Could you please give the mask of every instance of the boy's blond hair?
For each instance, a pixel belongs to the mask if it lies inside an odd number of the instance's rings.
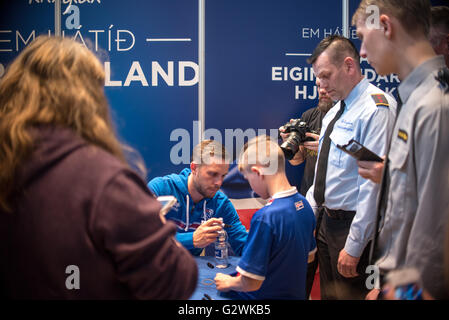
[[[268,135],[260,135],[247,142],[240,154],[238,164],[238,168],[240,172],[249,172],[252,165],[262,166],[264,175],[273,175],[279,173],[285,173],[285,158],[282,150],[277,143],[272,140]]]

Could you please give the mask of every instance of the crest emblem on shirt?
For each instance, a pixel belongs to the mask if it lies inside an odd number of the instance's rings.
[[[181,206],[182,205],[178,202],[177,202],[173,205],[172,210],[173,210],[177,212],[178,210],[179,212],[179,210]]]
[[[205,210],[206,220],[211,218],[214,214],[214,210],[209,208],[206,208]]]
[[[304,208],[304,205],[302,199],[301,201],[295,202],[295,206],[297,212],[298,211]]]

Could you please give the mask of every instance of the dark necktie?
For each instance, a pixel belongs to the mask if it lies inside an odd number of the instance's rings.
[[[336,122],[341,116],[343,113],[345,108],[345,104],[344,100],[341,100],[340,105],[340,109],[332,120],[327,127],[324,136],[318,160],[315,183],[314,197],[318,206],[321,206],[324,202],[325,186],[327,170],[329,153],[331,142],[330,135]]]
[[[373,256],[377,247],[377,239],[384,222],[386,207],[387,209],[388,195],[390,185],[389,162],[389,155],[394,132],[394,129],[393,129],[389,140],[389,144],[387,150],[387,154],[383,171],[381,185],[379,193],[379,197],[378,201],[376,221],[376,229],[375,229],[373,241],[371,242],[371,246],[369,256],[369,262],[372,264],[376,263],[373,260]],[[398,92],[397,97],[397,105],[395,123],[392,127],[394,128],[400,112],[402,107],[402,101]]]

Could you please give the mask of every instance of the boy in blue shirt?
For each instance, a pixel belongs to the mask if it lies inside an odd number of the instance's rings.
[[[266,206],[255,213],[252,219],[247,242],[243,250],[242,257],[237,266],[238,275],[234,277],[220,273],[216,274],[215,281],[217,289],[224,292],[233,290],[231,297],[241,299],[305,299],[307,266],[309,254],[313,255],[316,248],[313,232],[315,228],[315,219],[313,211],[304,197],[297,192],[296,188],[291,186],[285,175],[285,159],[282,151],[276,143],[272,141],[266,136],[260,136],[249,141],[239,158],[239,169],[248,181],[255,192],[265,199],[270,198]]]

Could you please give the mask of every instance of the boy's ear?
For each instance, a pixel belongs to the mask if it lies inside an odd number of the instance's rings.
[[[252,173],[256,173],[258,176],[262,175],[262,172],[260,167],[252,165],[250,169]]]
[[[391,39],[393,30],[392,29],[392,22],[389,16],[384,14],[382,14],[379,18],[380,25],[381,30],[384,34],[387,39]]]

